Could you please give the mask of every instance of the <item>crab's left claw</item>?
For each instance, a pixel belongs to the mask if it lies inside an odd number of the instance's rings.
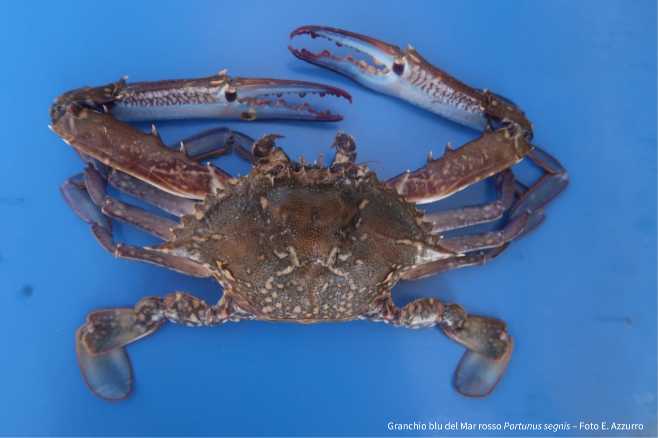
[[[373,90],[400,98],[458,123],[481,130],[491,125],[491,122],[502,123],[513,123],[520,126],[530,139],[532,132],[532,126],[521,110],[508,99],[484,90],[473,88],[465,84],[429,63],[413,48],[402,49],[374,38],[348,31],[324,26],[303,26],[291,32],[291,38],[306,35],[327,44],[318,51],[311,51],[305,48],[289,47],[290,51],[298,58],[340,73]],[[340,55],[334,45],[349,53]]]

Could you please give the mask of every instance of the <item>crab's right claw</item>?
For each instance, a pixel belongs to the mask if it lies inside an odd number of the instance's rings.
[[[218,119],[249,120],[264,119],[326,121],[332,122],[342,120],[341,115],[307,101],[309,96],[332,96],[352,101],[348,92],[335,87],[306,81],[264,78],[230,77],[223,71],[216,75],[202,78],[126,83],[125,79],[104,86],[79,88],[65,93],[58,97],[49,109],[53,126],[73,106],[111,114],[121,121],[150,121],[180,119]]]
[[[506,124],[512,123],[520,126],[530,139],[532,135],[532,126],[522,111],[508,99],[487,91],[470,87],[428,62],[412,47],[403,50],[398,47],[373,38],[344,30],[323,26],[304,26],[292,31],[291,38],[309,36],[314,39],[321,39],[324,46],[318,51],[311,51],[305,48],[288,47],[297,58],[338,72],[373,90],[400,98],[456,122],[482,131],[493,122]],[[337,55],[334,45],[350,52],[345,55]]]
[[[460,328],[443,328],[446,335],[468,348],[455,371],[454,384],[458,392],[464,395],[474,397],[484,397],[492,391],[506,370],[513,350],[513,338],[507,333],[505,323],[497,319],[478,316],[469,315]]]

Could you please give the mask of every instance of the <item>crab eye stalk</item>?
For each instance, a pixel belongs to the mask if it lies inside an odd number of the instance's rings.
[[[232,102],[236,100],[237,98],[237,91],[236,89],[232,87],[228,87],[225,92],[225,98],[227,102]]]
[[[267,158],[275,147],[276,146],[275,141],[278,138],[282,138],[282,136],[275,134],[270,134],[264,136],[253,144],[252,149],[252,154],[256,159],[260,159]]]
[[[402,75],[404,71],[404,67],[405,67],[403,58],[396,58],[393,63],[393,64],[392,68],[394,73],[400,76]]]

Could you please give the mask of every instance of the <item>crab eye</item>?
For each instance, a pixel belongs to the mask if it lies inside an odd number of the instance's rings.
[[[404,70],[404,60],[401,58],[397,58],[393,63],[392,70],[393,68],[394,73],[400,76],[403,74]]]
[[[230,87],[226,89],[225,94],[225,98],[228,102],[232,102],[236,100],[237,98],[237,91],[235,88],[231,87]]]

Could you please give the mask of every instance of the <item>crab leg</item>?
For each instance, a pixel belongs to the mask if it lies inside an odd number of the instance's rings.
[[[78,217],[93,227],[105,230],[107,233],[111,233],[112,227],[110,219],[101,212],[100,208],[94,203],[86,189],[82,174],[78,174],[66,180],[59,189],[64,199]]]
[[[188,214],[192,214],[195,208],[196,202],[192,200],[172,195],[122,172],[113,170],[109,173],[108,180],[109,184],[121,191],[142,200],[178,217]]]
[[[443,156],[437,159],[430,159],[425,166],[412,172],[408,171],[388,180],[387,184],[394,188],[410,202],[422,204],[436,201],[449,196],[477,182],[507,169],[521,160],[532,150],[532,146],[522,137],[522,132],[505,127],[495,131],[485,131],[480,138],[470,142],[455,150],[446,148]]]
[[[239,157],[251,163],[253,159],[251,152],[251,148],[255,140],[240,132],[231,130],[227,128],[215,128],[200,133],[180,141],[179,144],[180,149],[191,159],[198,161],[209,159],[221,156],[235,151]]]
[[[113,248],[108,250],[115,256],[119,258],[149,263],[162,267],[187,275],[202,278],[207,278],[212,276],[212,271],[200,264],[186,258],[165,254],[160,251],[148,248],[144,248],[123,244],[116,244]]]
[[[566,188],[569,182],[569,178],[565,168],[556,159],[546,152],[536,146],[528,156],[532,162],[546,173],[525,192],[513,207],[509,217],[513,219],[525,213],[531,216],[542,216],[534,213],[538,212],[541,213],[544,207]],[[537,221],[529,225],[527,232],[536,227],[540,221]]]
[[[209,159],[235,151],[239,156],[247,161],[252,162],[250,148],[254,141],[251,137],[237,131],[233,131],[226,128],[215,128],[180,141],[177,146],[191,159],[197,161]],[[175,216],[181,216],[194,213],[196,202],[191,200],[172,195],[122,172],[111,170],[107,178],[110,184],[119,190],[130,195],[143,200]],[[83,159],[88,158],[83,155]]]
[[[112,218],[117,219],[135,226],[164,240],[170,239],[173,235],[172,230],[177,224],[177,223],[168,219],[149,213],[142,209],[122,202],[105,195],[105,182],[102,177],[93,167],[88,165],[84,173],[85,186],[93,202],[101,209],[102,213]]]
[[[496,187],[499,194],[499,199],[491,203],[474,206],[470,206],[443,212],[425,214],[424,219],[432,224],[432,232],[437,233],[467,227],[500,219],[504,213],[512,206],[515,198],[515,181],[514,176],[511,170],[507,170],[495,176]]]
[[[117,120],[110,115],[71,104],[58,118],[53,120],[52,129],[69,144],[82,154],[89,156],[113,168],[128,174],[176,196],[194,199],[204,199],[209,192],[220,188],[229,177],[226,173],[211,165],[203,165],[189,159],[184,152],[170,150],[162,142],[156,131],[146,134],[136,130],[131,126]]]
[[[438,325],[447,336],[468,348],[455,372],[454,384],[458,391],[466,396],[483,397],[490,393],[503,375],[509,362],[513,348],[513,339],[507,332],[505,323],[497,319],[474,315],[468,315],[460,306],[453,304],[445,304],[434,298],[418,299],[398,309],[389,295],[377,303],[371,312],[363,316],[369,320],[386,322],[395,326],[416,329],[433,327]]]
[[[470,252],[460,256],[427,263],[411,268],[402,273],[401,278],[405,280],[415,280],[424,278],[433,275],[455,269],[466,267],[483,265],[499,255],[504,250],[508,247],[508,243],[486,250]]]
[[[108,197],[102,206],[102,212],[111,218],[119,220],[137,227],[164,240],[172,239],[173,235],[172,229],[178,224],[176,222],[151,214],[141,209]]]
[[[452,250],[456,253],[461,254],[481,250],[495,248],[505,244],[515,239],[524,233],[527,227],[530,222],[528,214],[525,213],[512,220],[500,230],[480,234],[460,236],[442,239],[440,242],[442,247]]]
[[[400,98],[458,123],[483,131],[492,122],[517,124],[529,139],[532,135],[532,127],[522,111],[508,99],[484,90],[473,88],[467,85],[429,63],[412,47],[402,50],[398,47],[373,38],[344,30],[322,26],[303,26],[291,32],[291,39],[306,35],[320,40],[320,44],[326,42],[321,51],[317,52],[289,47],[292,54],[303,60],[340,73],[370,89]],[[334,53],[336,46],[352,52],[344,56]]]
[[[127,397],[132,389],[132,368],[124,347],[128,344],[154,333],[166,320],[190,326],[215,325],[248,317],[228,299],[223,299],[216,305],[210,306],[204,301],[186,293],[175,292],[162,297],[148,297],[141,300],[133,309],[123,308],[100,310],[90,313],[84,325],[79,328],[76,334],[76,348],[79,365],[85,381],[94,394],[106,400],[118,400]]]
[[[141,248],[123,244],[115,244],[113,240],[111,222],[101,209],[92,199],[83,181],[82,175],[77,175],[65,181],[61,188],[62,196],[78,216],[91,225],[92,232],[102,247],[115,257],[140,261],[155,264],[188,275],[199,277],[210,277],[210,272],[203,266],[186,258],[160,253],[159,251],[147,248]],[[131,223],[137,220],[131,219]]]

